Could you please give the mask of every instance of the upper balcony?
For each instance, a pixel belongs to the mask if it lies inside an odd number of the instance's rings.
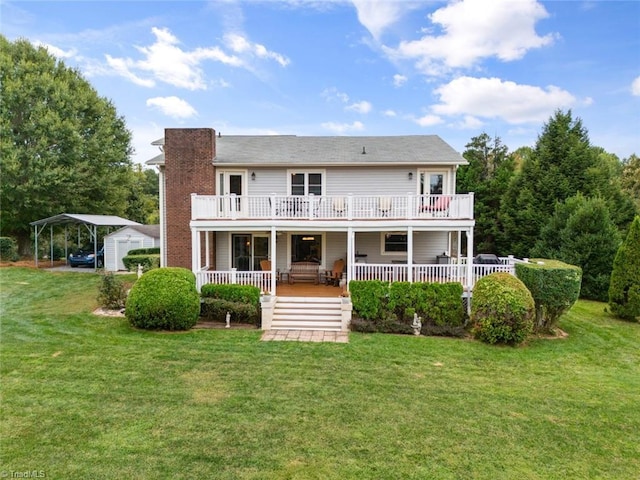
[[[417,195],[413,194],[397,195],[343,195],[321,196],[252,195],[202,195],[192,194],[191,205],[191,220],[228,220],[233,219],[256,220],[373,220],[406,219],[473,220],[473,193],[452,195]]]

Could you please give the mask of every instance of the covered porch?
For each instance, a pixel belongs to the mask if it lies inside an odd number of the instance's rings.
[[[359,225],[357,221],[345,226],[309,224],[298,226],[271,226],[269,230],[250,228],[244,229],[238,224],[212,230],[192,226],[192,250],[193,270],[197,277],[198,288],[207,283],[255,285],[265,294],[275,295],[289,284],[310,283],[309,287],[325,284],[329,273],[333,272],[336,264],[345,265],[339,275],[346,290],[351,280],[368,280],[420,282],[459,282],[469,291],[481,271],[474,271],[472,256],[473,221],[453,228],[446,225],[410,225],[390,221],[385,225]],[[301,278],[293,273],[300,263],[313,268],[313,272]],[[494,266],[501,271],[510,270],[506,259],[503,265]]]

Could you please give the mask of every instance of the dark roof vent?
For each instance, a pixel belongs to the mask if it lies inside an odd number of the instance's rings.
[[[366,154],[366,151],[364,145],[362,149],[362,154]]]

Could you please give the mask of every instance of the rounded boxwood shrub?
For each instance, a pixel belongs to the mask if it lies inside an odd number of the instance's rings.
[[[187,269],[175,267],[169,267],[151,270],[140,277],[133,286],[126,301],[125,314],[131,325],[138,328],[154,330],[187,330],[196,324],[200,310],[200,299],[196,288],[195,275]]]
[[[471,311],[472,333],[474,337],[484,342],[492,344],[500,343],[511,345],[517,345],[523,342],[532,331],[535,307],[533,297],[522,281],[507,273],[494,273],[478,280],[473,291]]]

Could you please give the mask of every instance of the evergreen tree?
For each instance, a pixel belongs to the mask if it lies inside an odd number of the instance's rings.
[[[557,111],[553,117],[545,124],[532,153],[523,163],[521,173],[515,176],[503,198],[499,218],[503,226],[504,247],[506,251],[520,257],[527,257],[541,230],[553,214],[555,204],[579,192],[590,195],[592,185],[588,172],[595,165],[597,154],[590,146],[587,131],[583,127],[580,119],[573,119],[570,111],[566,113]]]
[[[126,197],[131,181],[130,134],[122,117],[118,116],[111,102],[101,97],[77,71],[67,67],[41,47],[36,48],[24,39],[11,42],[0,35],[0,129],[1,207],[0,226],[4,235],[17,237],[21,255],[30,252],[30,222],[65,212],[124,215],[126,208]]]
[[[533,256],[560,260],[570,264],[580,266],[583,271],[581,291],[581,297],[606,302],[614,255],[620,243],[620,235],[609,215],[609,211],[605,201],[600,198],[588,198],[579,194],[562,203],[558,202],[553,216],[541,232],[540,238],[532,250]]]
[[[612,312],[619,317],[631,320],[640,319],[640,216],[636,216],[630,228],[626,238],[619,248],[615,257],[609,291],[609,302]]]
[[[492,139],[486,133],[482,133],[466,145],[466,150],[463,155],[470,163],[459,168],[457,174],[457,189],[458,193],[474,192],[474,211],[476,223],[474,231],[474,244],[477,252],[488,253],[499,253],[496,243],[496,239],[501,229],[496,215],[500,206],[501,198],[508,186],[514,170],[514,160],[509,156],[507,147],[503,145],[499,137]]]

